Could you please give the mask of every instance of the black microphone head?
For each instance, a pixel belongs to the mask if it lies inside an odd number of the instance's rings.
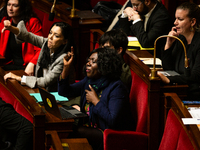
[[[49,21],[53,21],[54,19],[55,13],[50,13],[49,16]]]

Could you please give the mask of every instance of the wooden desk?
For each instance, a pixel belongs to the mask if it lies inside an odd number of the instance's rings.
[[[73,119],[63,120],[60,119],[49,113],[42,108],[35,101],[29,94],[29,92],[36,92],[39,90],[37,89],[31,89],[26,86],[21,86],[16,80],[12,79],[8,79],[8,80],[5,85],[5,82],[3,76],[5,75],[5,71],[1,68],[0,69],[0,82],[4,84],[21,102],[26,109],[31,113],[34,118],[33,124],[34,128],[33,132],[33,141],[34,145],[33,149],[36,150],[44,150],[45,146],[45,131],[51,130],[55,130],[58,132],[65,138],[69,135],[65,133],[73,132],[72,131],[72,126],[74,121]],[[21,76],[26,74],[23,70],[18,70],[16,71],[10,71],[14,73]],[[35,119],[35,118],[39,118],[40,119]]]
[[[72,18],[70,17],[71,11],[68,11],[67,8],[71,7],[71,6],[63,2],[58,2],[55,7],[55,18],[68,23],[72,26],[77,50],[77,60],[76,71],[77,69],[76,78],[79,80],[83,78],[82,69],[85,63],[85,61],[90,51],[90,29],[97,29],[101,28],[102,22],[101,20],[103,19],[102,17],[92,12],[85,11],[77,13],[79,16]],[[32,4],[32,6],[48,14],[50,13],[51,9],[53,3],[46,0],[30,0]],[[86,14],[87,12],[87,15],[83,15]]]
[[[4,65],[3,64],[5,59],[6,58],[0,55],[0,67]]]
[[[181,100],[176,93],[164,93],[165,97],[165,121],[166,119],[167,114],[169,110],[169,109],[173,109],[179,117],[180,119],[183,118],[192,118],[190,114],[185,106],[182,102]],[[191,141],[194,146],[195,148],[196,146],[196,150],[199,150],[200,148],[200,131],[197,126],[198,125],[185,125],[185,128],[189,137]]]
[[[89,146],[88,140],[85,138],[80,138],[68,139],[64,139],[60,138],[58,133],[55,131],[47,131],[45,132],[46,134],[46,143],[45,141],[46,145],[45,150],[49,150],[50,146],[53,150],[55,149],[56,150],[63,150],[63,147],[69,148],[69,150],[92,150],[92,148],[90,144]]]

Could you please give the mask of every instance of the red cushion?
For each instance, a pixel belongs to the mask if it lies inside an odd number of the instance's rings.
[[[11,104],[16,111],[16,112],[20,114],[27,119],[32,123],[33,123],[33,119],[31,115],[29,113],[17,99],[5,86],[0,83],[0,96],[2,99],[3,100],[7,103]]]
[[[159,149],[160,150],[193,150],[194,148],[186,132],[183,127],[184,126],[181,121],[181,119],[180,121],[171,109],[168,113],[168,115],[164,132],[161,143]]]
[[[40,20],[42,25],[42,28],[43,36],[46,37],[48,36],[50,28],[51,27],[53,23],[58,22],[60,22],[60,20],[55,18],[55,16],[53,21],[51,21],[47,20],[49,19],[49,14],[46,13],[38,9],[33,7],[33,9],[36,14]]]
[[[128,0],[117,0],[116,2],[123,6],[126,2]]]
[[[53,23],[57,22],[61,22],[58,18],[57,20],[54,16],[54,20],[52,21],[47,20],[49,19],[49,14],[45,13],[44,16],[42,23],[42,27],[44,27],[42,29],[44,38],[45,37],[47,37],[49,33],[50,28],[53,24]]]
[[[136,73],[131,70],[132,79],[132,83],[130,93],[130,101],[132,113],[134,117],[135,118],[137,123],[136,127],[136,131],[139,132],[147,133],[147,120],[148,102],[148,86]]]
[[[41,25],[44,18],[44,12],[43,12],[40,10],[34,7],[33,6],[33,11],[34,11],[41,22]]]
[[[118,131],[110,129],[106,129],[105,131],[104,129],[104,150],[133,150],[135,148],[142,150],[147,150],[148,148],[148,135],[144,133],[140,132],[130,131]]]

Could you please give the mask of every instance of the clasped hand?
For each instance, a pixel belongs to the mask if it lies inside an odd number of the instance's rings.
[[[133,21],[141,18],[140,17],[140,16],[137,11],[136,11],[132,8],[131,7],[127,7],[124,11],[125,14],[127,14],[128,18],[129,21],[133,20]]]

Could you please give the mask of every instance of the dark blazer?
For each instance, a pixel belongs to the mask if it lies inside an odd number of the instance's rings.
[[[190,99],[199,99],[200,93],[200,41],[199,43],[200,37],[200,33],[198,32],[196,32],[194,36],[190,45],[188,45],[186,40],[184,36],[180,35],[179,38],[182,40],[186,47],[187,54],[188,60],[189,58],[190,76],[186,76],[186,74],[184,74],[185,69],[184,66],[184,59],[185,59],[183,47],[181,43],[177,40],[175,42],[171,48],[167,50],[164,51],[162,57],[162,65],[164,70],[174,70],[180,74],[179,76],[173,76],[167,77],[170,79],[170,83],[187,84],[189,85],[189,95],[188,95]]]
[[[171,29],[173,24],[172,25],[172,21],[168,12],[164,5],[158,2],[151,15],[147,22],[146,31],[144,29],[144,21],[140,21],[134,24],[132,24],[132,21],[128,21],[128,18],[119,18],[119,24],[122,29],[127,35],[132,36],[136,36],[139,42],[143,48],[145,48],[154,47],[154,43],[157,38],[162,35],[167,35]],[[159,47],[164,46],[165,41],[166,40],[162,39],[158,41],[158,43]],[[157,51],[158,56],[160,56],[160,50]]]
[[[111,81],[108,85],[108,86],[103,89],[102,90],[102,94],[100,100],[96,106],[92,104],[90,104],[90,118],[89,116],[90,121],[98,119],[99,125],[99,129],[100,127],[103,131],[104,130],[108,128],[122,130],[134,130],[135,125],[133,121],[132,115],[130,110],[129,95],[129,91],[128,90],[122,82],[121,80],[116,80],[118,81]],[[86,100],[85,89],[88,89],[88,79],[86,76],[85,78],[77,83],[76,83],[69,85],[67,79],[62,80],[59,82],[58,91],[59,95],[66,96],[67,98],[81,96],[81,101],[80,103],[81,111],[84,112]]]

